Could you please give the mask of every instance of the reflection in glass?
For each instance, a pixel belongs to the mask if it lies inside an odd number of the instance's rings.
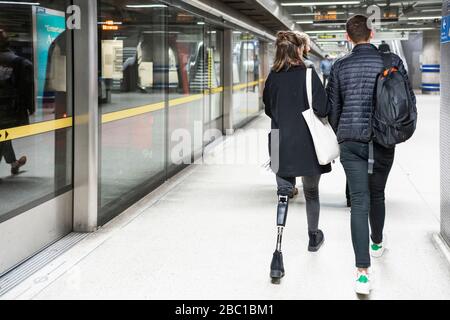
[[[247,34],[238,31],[234,31],[232,40],[233,54],[233,125],[237,127],[247,120],[248,114],[247,108],[248,102],[247,90],[248,76],[248,72],[247,47],[246,43]]]
[[[201,153],[203,146],[202,137],[203,131],[204,92],[208,84],[208,75],[206,61],[206,52],[204,38],[204,32],[205,24],[197,17],[184,11],[170,7],[169,12],[169,25],[168,42],[170,50],[174,53],[173,57],[176,62],[177,70],[176,74],[169,73],[170,92],[169,97],[169,125],[168,129],[169,149],[168,169],[170,173],[175,172],[193,160],[194,154]],[[200,136],[200,142],[194,139]]]
[[[44,0],[38,5],[12,4],[0,4],[0,162],[0,222],[19,214],[70,189],[72,182],[72,150],[71,109],[67,103],[66,58],[71,49],[66,42],[65,15],[66,1],[50,1]],[[58,119],[58,130],[51,131],[54,126]],[[42,126],[32,126],[38,122],[44,122]]]
[[[219,132],[223,132],[223,96],[222,75],[223,31],[211,28],[207,31],[205,39],[206,47],[207,86],[208,94],[205,99],[205,111],[204,115],[205,125],[204,130],[212,129],[217,130],[213,136],[216,138],[220,137]],[[206,144],[211,141],[205,141]]]
[[[130,7],[124,2],[109,0],[99,0],[99,37],[101,44],[99,72],[99,106],[102,117],[100,142],[99,213],[100,224],[104,223],[151,190],[155,184],[165,178],[165,141],[166,137],[165,94],[167,79],[166,75],[169,71],[169,82],[177,83],[176,66],[172,58],[167,61],[167,41],[165,17],[167,9],[162,6],[146,6],[156,1],[134,1],[133,5],[145,4],[145,7]]]
[[[232,43],[233,49],[233,124],[235,128],[241,126],[246,122],[257,114],[261,110],[260,87],[260,74],[261,70],[259,41],[253,35],[239,31],[233,31]]]

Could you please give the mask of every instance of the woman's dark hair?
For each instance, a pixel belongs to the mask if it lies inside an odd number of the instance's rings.
[[[6,33],[3,29],[0,29],[0,49],[3,50],[8,48],[9,46],[9,38]]]
[[[364,41],[368,41],[372,30],[368,27],[368,19],[366,16],[362,15],[355,15],[348,20],[346,24],[346,31],[351,40],[355,43],[358,43]]]
[[[288,69],[293,66],[302,65],[303,63],[303,55],[306,48],[308,39],[306,35],[302,36],[299,32],[287,31],[281,31],[277,33],[276,46],[276,51],[274,63],[272,69],[273,71],[278,72],[284,69]]]

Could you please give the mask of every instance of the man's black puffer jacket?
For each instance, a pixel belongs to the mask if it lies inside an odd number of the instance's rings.
[[[371,44],[360,44],[355,47],[351,53],[336,61],[331,70],[331,74],[327,88],[329,103],[328,109],[329,113],[329,120],[333,128],[337,133],[339,143],[347,141],[369,142],[371,138],[371,133],[370,124],[374,103],[374,93],[378,76],[383,68],[383,61],[377,48]],[[399,72],[403,75],[408,83],[414,104],[416,103],[415,96],[408,79],[407,72],[400,57],[392,53],[392,66],[398,68]]]

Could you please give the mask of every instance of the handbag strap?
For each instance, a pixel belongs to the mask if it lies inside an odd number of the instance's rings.
[[[307,97],[308,103],[310,108],[312,108],[312,102],[313,98],[312,89],[312,68],[307,68],[306,73],[306,81]]]

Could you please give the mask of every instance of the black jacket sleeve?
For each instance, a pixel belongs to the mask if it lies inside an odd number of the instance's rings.
[[[265,108],[265,114],[272,119],[273,118],[272,114],[270,96],[271,77],[270,73],[267,79],[266,78],[265,87],[263,93],[263,101]]]
[[[329,121],[335,132],[337,132],[339,124],[341,113],[342,115],[342,100],[339,80],[338,75],[338,66],[336,62],[332,67],[329,80],[327,87],[328,101],[328,113]]]
[[[322,118],[324,118],[328,116],[328,101],[326,92],[321,80],[320,79],[315,69],[312,69],[312,78],[313,100],[313,109],[316,115]]]

